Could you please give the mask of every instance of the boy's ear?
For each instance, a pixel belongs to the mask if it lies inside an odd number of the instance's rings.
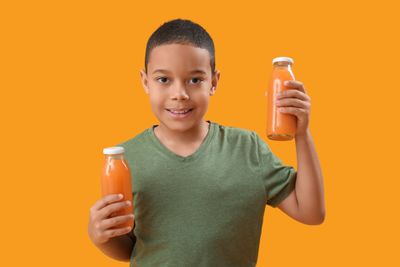
[[[217,88],[218,83],[220,78],[220,71],[216,70],[215,71],[212,77],[212,87],[210,89],[210,96],[214,95]]]
[[[140,73],[142,85],[147,95],[148,93],[149,95],[148,83],[147,76],[146,72],[142,69],[141,71],[140,69]]]

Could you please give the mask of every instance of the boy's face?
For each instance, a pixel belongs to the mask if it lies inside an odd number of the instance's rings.
[[[213,74],[211,73],[210,56],[207,50],[189,45],[177,44],[167,44],[156,47],[151,51],[147,67],[147,74],[141,69],[141,77],[143,86],[146,92],[149,96],[152,110],[162,126],[175,131],[186,131],[201,124],[208,107],[209,97],[215,93],[220,74],[218,70]],[[188,112],[184,114],[177,113]]]

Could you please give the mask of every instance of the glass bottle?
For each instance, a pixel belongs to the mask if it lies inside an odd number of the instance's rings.
[[[295,78],[292,69],[293,59],[288,57],[278,57],[273,59],[272,63],[273,67],[271,78],[271,82],[267,94],[267,137],[272,140],[283,141],[292,140],[296,132],[297,120],[296,116],[291,114],[285,113],[281,113],[278,109],[275,102],[277,93],[287,90],[289,89],[284,85],[284,81],[291,80],[295,80]]]
[[[132,214],[133,210],[132,195],[131,172],[124,155],[125,151],[123,147],[111,147],[107,148],[103,148],[103,152],[105,156],[104,161],[101,177],[102,196],[113,194],[122,194],[124,198],[120,201],[130,201],[131,205],[123,208],[122,210],[112,213],[110,217]],[[133,227],[133,220],[130,220],[125,223],[116,226],[112,228],[129,227],[127,226]]]

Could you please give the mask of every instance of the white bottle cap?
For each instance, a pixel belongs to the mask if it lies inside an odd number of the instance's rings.
[[[116,146],[118,147],[113,147],[105,148],[103,149],[103,153],[107,155],[111,155],[124,153],[125,151],[123,147],[120,147]]]
[[[292,58],[288,57],[277,57],[272,60],[272,64],[273,64],[277,62],[289,62],[293,64],[294,62],[294,60]]]

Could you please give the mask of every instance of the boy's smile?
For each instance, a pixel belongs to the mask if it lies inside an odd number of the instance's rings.
[[[178,44],[174,43],[157,46],[151,52],[147,67],[147,72],[141,71],[142,84],[149,97],[152,110],[160,123],[160,130],[164,131],[180,133],[188,132],[196,132],[205,122],[203,118],[208,109],[209,97],[215,93],[220,73],[217,71],[212,75],[209,52],[205,49],[196,47],[189,44]]]

